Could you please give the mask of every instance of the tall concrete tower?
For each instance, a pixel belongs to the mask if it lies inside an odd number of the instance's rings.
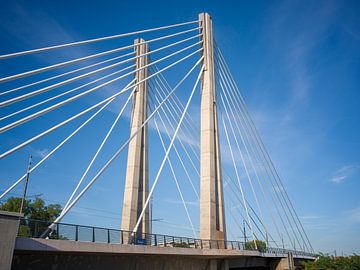
[[[212,240],[226,240],[223,194],[219,141],[217,111],[215,90],[214,55],[213,30],[211,17],[206,12],[199,14],[199,21],[201,29],[203,44],[202,42],[203,49],[202,53],[204,57],[203,63],[205,67],[202,79],[201,106],[200,166],[200,238]]]
[[[147,125],[145,125],[142,130],[129,142],[125,186],[124,193],[124,198],[122,214],[122,230],[132,231],[134,228],[142,210],[148,195],[149,186],[148,179],[148,146]],[[132,104],[131,127],[131,134],[135,133],[143,124],[147,117],[147,81],[139,84],[133,95]],[[149,48],[143,39],[135,39],[135,56],[139,56],[148,52]],[[138,234],[149,233],[149,212],[147,208],[138,230]],[[149,60],[148,54],[135,59],[135,68],[139,69],[148,64]],[[143,68],[135,73],[135,83],[144,80],[148,75],[148,68]]]

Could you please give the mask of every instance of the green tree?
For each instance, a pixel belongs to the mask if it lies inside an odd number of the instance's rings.
[[[36,200],[25,200],[23,208],[24,219],[22,219],[20,224],[19,231],[19,236],[27,237],[30,236],[34,236],[36,237],[47,228],[47,226],[59,216],[62,210],[61,206],[58,204],[52,204],[46,205],[43,199],[39,198],[34,199]],[[0,210],[15,212],[20,212],[21,202],[22,198],[16,197],[11,197],[5,202],[0,204]]]
[[[245,249],[248,250],[258,250],[258,251],[262,252],[266,252],[266,243],[263,241],[259,240],[255,240],[256,244],[256,247],[254,241],[249,241],[245,243]],[[257,245],[257,249],[256,248]]]
[[[315,261],[311,261],[307,262],[304,263],[305,269],[306,270],[360,270],[360,256],[359,256],[355,254],[352,256],[345,257],[341,256],[340,257],[328,256],[321,254]]]

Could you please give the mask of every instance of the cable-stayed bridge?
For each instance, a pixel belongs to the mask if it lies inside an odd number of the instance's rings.
[[[91,148],[91,156],[83,158],[88,161],[80,176],[74,176],[72,193],[61,194],[67,199],[59,216],[53,221],[21,220],[30,229],[32,238],[17,238],[15,246],[15,268],[31,261],[31,256],[47,255],[40,260],[49,261],[52,254],[75,257],[82,254],[118,254],[112,262],[109,257],[100,259],[105,265],[138,265],[147,265],[148,269],[162,267],[204,269],[255,267],[266,267],[274,269],[293,269],[295,260],[314,258],[314,250],[277,170],[257,130],[228,64],[214,37],[212,18],[206,13],[201,13],[198,20],[127,33],[1,55],[0,60],[3,66],[36,66],[35,56],[44,55],[52,63],[1,77],[0,108],[0,133],[4,136],[16,134],[22,141],[13,140],[2,147],[0,158],[5,161],[38,141],[46,142],[46,137],[61,130],[64,137],[38,161],[33,163],[24,175],[16,176],[11,184],[3,189],[0,199],[8,198],[15,188],[28,182],[29,175],[39,168],[46,168],[48,159],[56,159],[63,147],[69,144],[111,107],[116,109],[116,114],[109,126],[102,124],[96,129],[104,136],[94,145],[87,145],[85,138],[81,148]],[[116,179],[124,184],[121,228],[104,228],[64,223],[63,220],[91,190],[96,182],[101,182],[106,172],[122,155],[125,161],[124,179]],[[183,208],[183,216],[192,235],[153,234],[156,221],[153,217],[152,199],[157,189],[170,181],[174,182],[174,189],[165,191],[180,198]],[[72,57],[81,46],[87,46],[95,52],[79,57]],[[198,204],[198,214],[194,215],[187,200],[191,195]],[[111,156],[105,160],[101,157],[107,145],[111,145]],[[120,120],[130,116],[130,128]],[[89,262],[93,259],[77,259]],[[151,254],[156,258],[145,257]]]

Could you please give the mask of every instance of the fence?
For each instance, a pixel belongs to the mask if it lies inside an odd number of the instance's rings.
[[[202,249],[219,249],[242,250],[254,250],[246,246],[244,242],[236,241],[208,240],[157,234],[139,233],[135,234],[132,232],[114,229],[63,223],[56,223],[54,231],[48,236],[49,239],[68,240],[86,242],[92,242],[116,244],[124,244],[143,245],[165,247],[176,247]],[[23,218],[20,222],[20,226],[18,234],[19,237],[25,237],[40,238],[43,233],[52,222]],[[280,248],[266,247],[266,250],[259,250],[263,252],[281,255],[291,252],[295,255],[302,256],[314,257],[314,254],[309,253],[297,250],[289,250]]]

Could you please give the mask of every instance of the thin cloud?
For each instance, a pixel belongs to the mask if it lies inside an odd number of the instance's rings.
[[[28,147],[28,150],[29,154],[33,155],[35,157],[43,158],[49,153],[49,149],[47,148],[40,148]]]
[[[170,199],[165,199],[164,202],[174,204],[182,204],[184,203],[180,200]],[[185,204],[189,206],[194,206],[199,207],[199,201],[185,201]]]
[[[308,215],[306,216],[301,216],[298,218],[305,220],[309,220],[320,219],[321,217],[322,216],[314,215]]]
[[[347,179],[352,176],[360,169],[360,165],[356,165],[347,165],[342,167],[335,172],[333,173],[333,177],[331,178],[331,182],[338,184],[342,183],[343,182]]]

